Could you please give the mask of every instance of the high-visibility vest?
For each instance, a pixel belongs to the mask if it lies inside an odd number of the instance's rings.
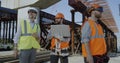
[[[69,42],[60,42],[60,49],[68,48],[69,46]],[[59,40],[55,38],[52,38],[51,43],[51,49],[54,49],[56,46],[56,40]],[[70,31],[70,27],[69,25],[69,29]],[[68,31],[68,33],[69,33],[69,32]]]
[[[51,43],[51,51],[52,49],[51,54],[52,55],[64,56],[68,56],[69,54],[68,50],[69,46],[69,42],[57,42],[58,39],[54,38],[52,38]],[[58,53],[59,53],[59,54],[58,55]]]
[[[20,50],[24,49],[22,50],[27,49],[31,49],[32,48],[39,49],[40,47],[40,46],[38,42],[32,35],[32,33],[36,33],[41,31],[40,30],[39,24],[35,24],[33,29],[32,26],[31,28],[30,21],[29,21],[24,20],[20,22],[22,32],[20,38],[18,45],[18,49]]]
[[[55,55],[64,56],[68,56],[69,54],[68,50],[69,46],[69,42],[64,41],[60,42],[57,41],[59,40],[53,37],[51,41],[51,45],[50,49],[52,50],[51,55]],[[68,33],[70,33],[69,31]],[[69,28],[70,30],[70,27]],[[70,38],[70,37],[69,36],[69,38]],[[59,54],[58,55],[58,53],[59,53]]]
[[[90,42],[89,40],[90,51],[93,56],[96,55],[102,55],[106,53],[106,43],[105,42],[103,30],[100,24],[96,24],[94,20],[93,22],[90,18],[88,21],[89,25],[90,24],[91,33]],[[87,57],[87,54],[84,43],[82,45],[82,55],[85,57]]]
[[[60,42],[60,49],[68,48],[69,46],[69,42]],[[51,49],[54,49],[56,46],[56,41],[54,41],[58,39],[52,38],[51,43]]]

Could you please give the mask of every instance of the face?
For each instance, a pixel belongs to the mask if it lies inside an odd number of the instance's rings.
[[[55,24],[61,24],[61,23],[63,20],[64,19],[58,18],[55,19]]]
[[[33,12],[29,12],[28,14],[30,19],[36,19],[37,14]]]
[[[98,11],[94,11],[94,14],[96,18],[101,18],[102,14],[102,13]]]

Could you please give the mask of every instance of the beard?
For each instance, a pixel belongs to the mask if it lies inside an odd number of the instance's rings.
[[[61,19],[56,21],[55,20],[55,24],[61,24],[62,23]]]
[[[97,18],[101,18],[101,15],[100,14],[96,14],[95,17]]]
[[[55,22],[55,24],[60,24],[60,22]]]
[[[95,11],[95,17],[97,18],[101,18],[101,13],[96,13]]]

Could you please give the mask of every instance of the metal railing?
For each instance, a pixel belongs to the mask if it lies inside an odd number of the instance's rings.
[[[13,40],[12,40],[16,31],[17,27],[17,14],[15,12],[17,11],[13,10],[0,7],[0,50],[8,50],[12,49],[13,45],[11,44],[13,44]]]

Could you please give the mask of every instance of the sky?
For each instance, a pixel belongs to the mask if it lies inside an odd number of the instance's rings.
[[[70,21],[71,21],[71,15],[70,10],[73,9],[73,8],[68,5],[68,0],[61,0],[61,1],[53,5],[46,9],[43,9],[43,11],[44,11],[51,14],[55,15],[59,12],[60,12],[64,14],[66,19]],[[106,0],[108,3],[110,8],[115,21],[119,31],[119,32],[114,34],[117,36],[117,40],[118,44],[117,43],[119,49],[120,47],[120,9],[119,4],[120,6],[120,0]],[[79,24],[82,20],[82,17],[80,13],[78,11],[75,15],[75,22],[78,23],[79,21]]]
[[[118,33],[115,33],[117,37],[117,41],[118,43],[117,44],[120,51],[120,6],[119,8],[120,4],[120,0],[107,0],[111,10],[113,16],[119,31]]]
[[[68,0],[61,0],[61,1],[53,5],[48,8],[43,10],[44,11],[51,14],[55,15],[59,12],[63,13],[65,15],[65,19],[69,20],[70,22],[71,20],[71,14],[70,10],[74,9],[68,5]],[[75,14],[75,22],[81,22],[82,20],[81,14],[78,12]]]

